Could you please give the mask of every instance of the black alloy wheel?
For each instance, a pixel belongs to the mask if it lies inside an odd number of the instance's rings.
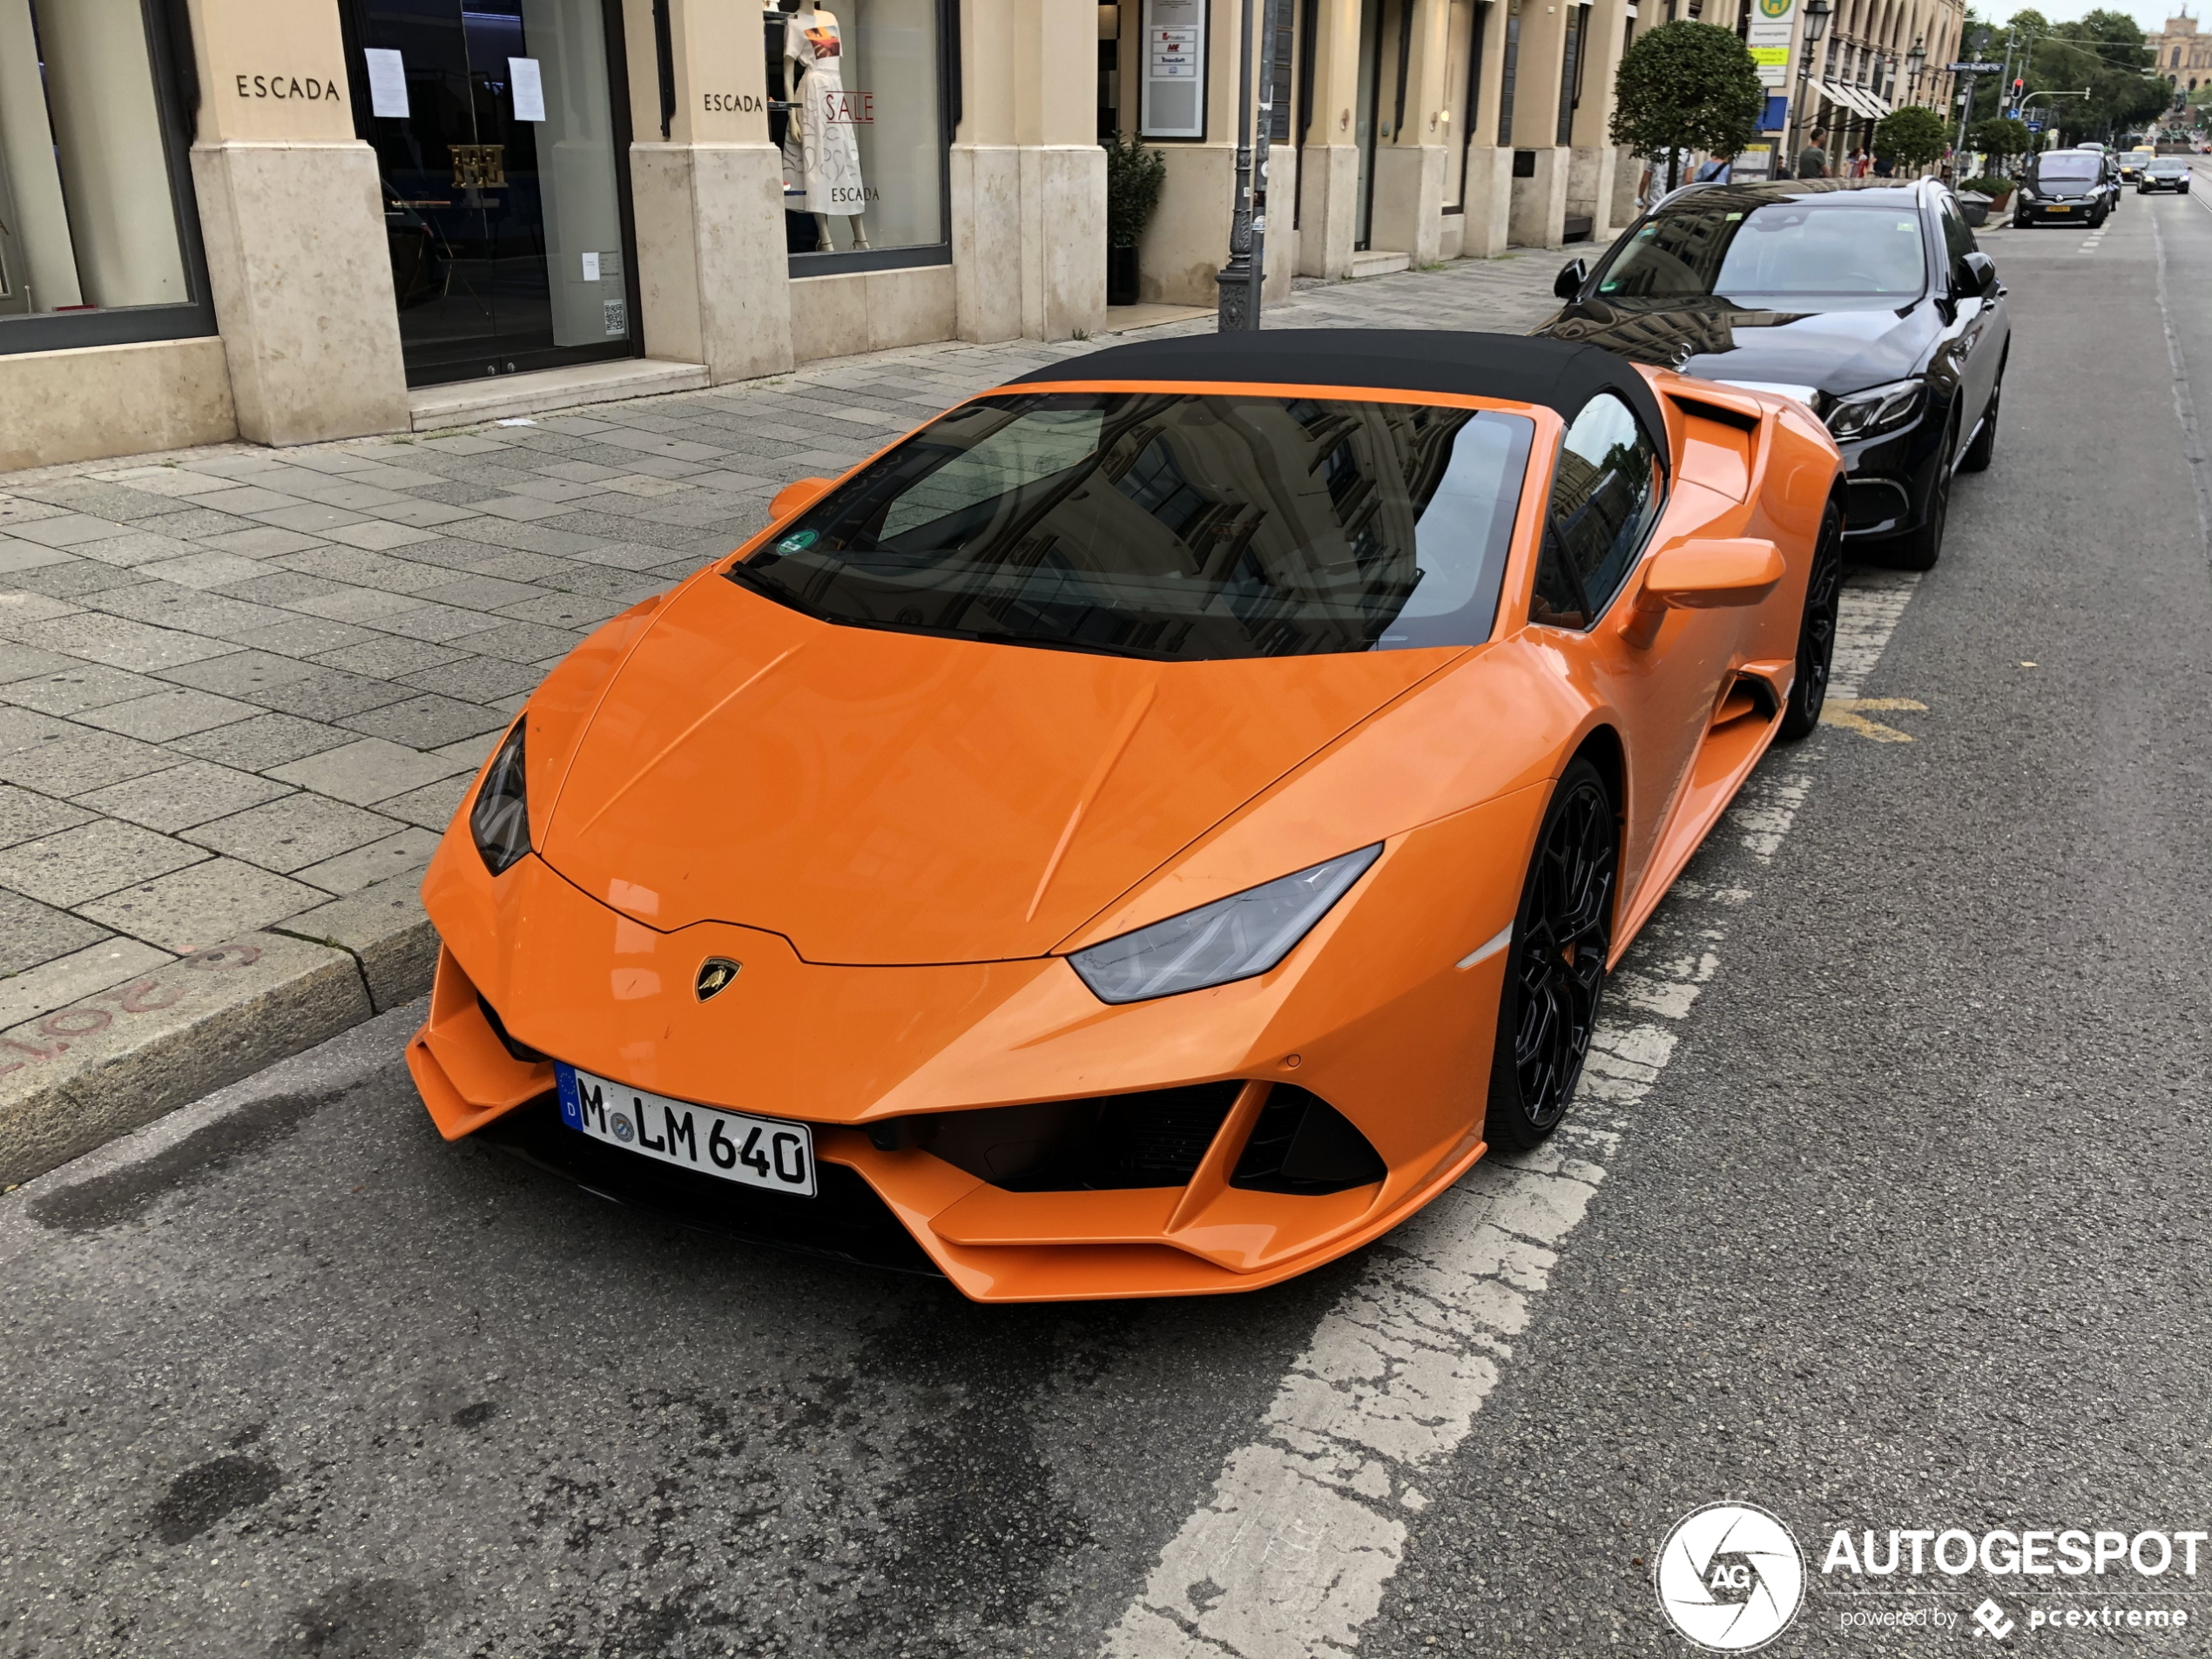
[[[1978,432],[1959,461],[1959,470],[1976,473],[1986,470],[1993,462],[2007,359],[2000,361],[1999,371]]]
[[[1955,415],[1946,428],[1936,458],[1935,469],[1922,525],[1895,542],[1892,563],[1904,569],[1925,570],[1934,567],[1941,554],[1952,485],[1952,461],[1957,438],[1957,418]]]
[[[1574,1096],[1598,1018],[1614,919],[1620,823],[1610,793],[1594,765],[1578,757],[1561,778],[1541,823],[1514,930],[1493,1055],[1485,1136],[1494,1150],[1530,1149],[1548,1136],[1561,1120]]]
[[[1785,741],[1800,741],[1817,726],[1830,679],[1839,612],[1843,557],[1843,514],[1838,503],[1831,499],[1824,511],[1808,581],[1805,604],[1797,646],[1795,678],[1777,735]]]

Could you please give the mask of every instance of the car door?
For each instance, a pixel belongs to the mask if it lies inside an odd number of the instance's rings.
[[[1556,644],[1587,690],[1613,710],[1621,727],[1627,776],[1622,893],[1635,894],[1711,721],[1723,679],[1730,673],[1745,613],[1736,610],[1669,610],[1654,631],[1644,626],[1629,603],[1642,563],[1679,535],[1702,532],[1705,518],[1695,502],[1729,503],[1697,485],[1682,485],[1669,497],[1661,433],[1655,442],[1622,399],[1602,392],[1579,412],[1562,442],[1554,475],[1529,613],[1532,637]]]
[[[1941,251],[1952,315],[1929,367],[1932,380],[1954,383],[1959,413],[1959,443],[1962,448],[1986,408],[1993,395],[2010,330],[2001,286],[1986,296],[1973,294],[1974,281],[1966,265],[1966,256],[1979,251],[1973,234],[1948,191],[1935,192],[1936,234],[1932,244]]]

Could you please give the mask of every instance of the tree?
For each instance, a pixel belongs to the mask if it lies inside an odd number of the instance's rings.
[[[1977,122],[1968,130],[1967,139],[1969,148],[1986,153],[1993,165],[1999,165],[2015,156],[2028,153],[2033,147],[2033,138],[2022,122],[2012,118],[1992,117]]]
[[[1903,172],[1914,172],[1942,157],[1946,143],[1946,124],[1936,112],[1923,106],[1905,105],[1882,118],[1874,129],[1872,138],[1875,155],[1891,158]]]
[[[1730,158],[1742,151],[1755,136],[1766,97],[1750,53],[1732,31],[1688,19],[1662,24],[1638,36],[1622,57],[1615,78],[1615,109],[1609,125],[1612,140],[1649,159],[1689,149]]]

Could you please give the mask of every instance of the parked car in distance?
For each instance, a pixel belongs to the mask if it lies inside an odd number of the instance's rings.
[[[2134,183],[2139,179],[2143,170],[2154,158],[2152,152],[2146,148],[2122,152],[2118,158],[2120,175],[2123,183]]]
[[[2118,198],[2117,182],[2110,159],[2101,152],[2079,149],[2047,152],[2034,157],[2020,179],[2014,199],[2013,227],[2024,229],[2039,223],[2085,222],[2093,226],[2101,226],[2115,206]]]
[[[1590,269],[1578,259],[1560,273],[1554,289],[1568,304],[1535,332],[1602,346],[1636,361],[1757,390],[1791,394],[1809,403],[1834,435],[1846,463],[1846,536],[1852,543],[1879,543],[1888,562],[1925,570],[1940,555],[1953,473],[1986,469],[1993,455],[2011,327],[2003,287],[1947,187],[1927,179],[1908,182],[1821,180],[1689,187],[1646,214]]]
[[[2188,193],[2192,172],[2186,157],[2155,157],[2141,171],[2137,185],[2138,193],[2150,193],[2155,191],[2170,190],[2182,193]]]

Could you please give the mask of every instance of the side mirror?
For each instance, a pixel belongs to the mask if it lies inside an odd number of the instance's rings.
[[[771,508],[771,523],[780,522],[803,510],[815,502],[831,488],[834,481],[819,476],[800,478],[785,486],[772,499]]]
[[[2000,287],[1998,273],[1993,260],[1986,254],[1974,251],[1962,257],[1960,291],[1965,297],[1987,297]]]
[[[1669,609],[1701,610],[1747,606],[1763,602],[1782,581],[1787,568],[1776,544],[1761,538],[1690,540],[1664,550],[1650,561],[1635,609],[1640,615],[1656,621],[1659,613]]]
[[[1577,298],[1588,275],[1587,263],[1578,257],[1563,267],[1554,279],[1554,291],[1556,297],[1571,301]]]

